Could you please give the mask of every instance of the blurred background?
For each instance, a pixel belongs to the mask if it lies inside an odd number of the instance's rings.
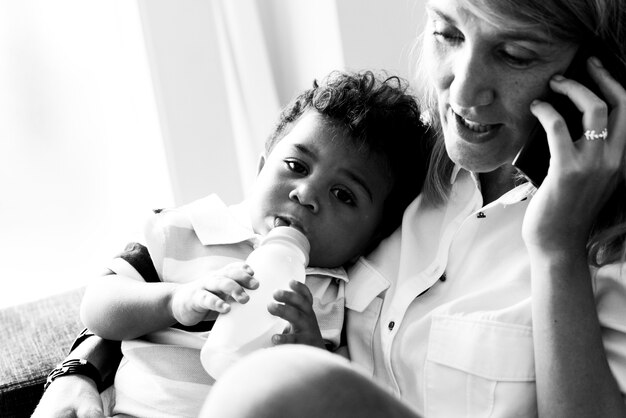
[[[280,109],[297,93],[333,69],[383,69],[410,79],[414,43],[423,23],[423,0],[90,0],[9,0],[0,2],[0,252],[0,308],[36,299],[84,285],[88,278],[101,273],[105,264],[132,240],[141,240],[142,226],[151,209],[183,204],[216,192],[229,204],[241,201],[255,177],[258,157]]]

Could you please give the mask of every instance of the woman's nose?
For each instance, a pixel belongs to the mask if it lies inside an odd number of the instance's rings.
[[[485,106],[491,104],[496,96],[494,79],[495,75],[493,69],[489,66],[486,58],[478,52],[470,48],[457,52],[455,59],[451,62],[452,78],[450,82],[450,102],[458,106],[466,108]]]
[[[319,201],[314,187],[310,184],[302,182],[297,185],[290,193],[289,196],[290,200],[294,201],[305,207],[314,213],[317,213],[319,210]]]

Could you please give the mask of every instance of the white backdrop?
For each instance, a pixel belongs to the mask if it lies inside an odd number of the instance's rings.
[[[0,3],[0,158],[0,308],[82,285],[131,239],[139,239],[143,220],[151,208],[181,204],[215,191],[231,204],[241,199],[254,178],[257,158],[280,109],[293,95],[332,69],[386,69],[408,78],[411,47],[422,22],[423,0],[92,0],[25,0]]]

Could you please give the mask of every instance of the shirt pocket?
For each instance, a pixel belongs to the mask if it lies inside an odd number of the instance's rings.
[[[432,324],[425,367],[425,411],[428,418],[447,417],[530,417],[537,416],[536,402],[534,358],[532,328],[528,326],[458,316],[434,315]]]
[[[354,364],[359,365],[366,374],[373,377],[374,365],[374,336],[376,327],[378,322],[383,301],[381,297],[375,297],[363,312],[346,309],[346,324],[348,348],[350,357]]]

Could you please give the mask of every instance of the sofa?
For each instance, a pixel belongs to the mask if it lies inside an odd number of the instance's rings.
[[[43,388],[48,372],[66,356],[73,341],[83,328],[79,315],[80,303],[84,289],[79,288],[37,301],[0,309],[0,321],[3,331],[0,344],[0,417],[6,418],[15,417],[30,417],[43,392]]]

